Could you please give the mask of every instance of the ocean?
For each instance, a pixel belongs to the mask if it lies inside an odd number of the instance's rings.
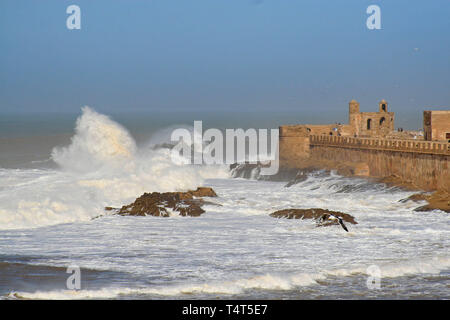
[[[193,119],[202,120],[201,115],[108,116],[85,107],[81,115],[2,116],[0,122],[0,299],[450,299],[450,216],[443,211],[414,212],[421,203],[399,201],[415,193],[364,179],[343,177],[333,172],[311,172],[305,180],[287,188],[286,181],[261,181],[255,173],[251,180],[233,176],[227,165],[176,165],[170,160],[170,150],[153,146],[167,142],[173,129],[182,126],[191,129]],[[104,210],[106,206],[119,207],[132,202],[144,192],[189,190],[199,186],[211,186],[219,196],[203,207],[206,211],[201,217],[132,217],[114,215]],[[339,225],[319,228],[310,220],[277,219],[269,216],[271,212],[289,208],[321,208],[344,212],[354,216],[358,224],[348,226],[348,234]],[[289,122],[288,116],[275,118],[265,117],[214,117],[211,113],[204,121],[210,126],[235,128],[242,127],[275,128],[280,124]],[[69,266],[80,267],[81,290],[68,290]],[[374,269],[379,271],[379,287],[368,286]]]

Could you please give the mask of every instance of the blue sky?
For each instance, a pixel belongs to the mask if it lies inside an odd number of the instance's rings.
[[[285,112],[296,111],[321,115],[342,112],[346,119],[348,101],[354,98],[361,102],[362,111],[376,110],[378,101],[384,97],[400,118],[422,119],[422,110],[429,107],[437,109],[450,106],[450,0],[414,1],[400,0],[380,1],[348,0],[344,1],[254,0],[124,0],[43,1],[2,0],[0,4],[0,112],[32,113],[37,112],[79,112],[81,105],[89,105],[103,112],[165,111],[192,110],[261,112],[277,108]],[[67,30],[66,25],[66,9],[71,3],[81,7],[81,30]],[[368,30],[366,26],[366,9],[371,3],[381,7],[381,30]]]

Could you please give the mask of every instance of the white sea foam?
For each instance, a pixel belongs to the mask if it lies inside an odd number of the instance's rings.
[[[433,275],[448,272],[450,265],[448,253],[450,228],[450,217],[444,212],[414,212],[414,203],[398,201],[413,194],[362,179],[346,178],[335,174],[311,173],[306,180],[286,189],[285,183],[230,178],[224,167],[178,166],[170,162],[170,149],[138,148],[126,130],[112,120],[89,109],[84,109],[71,144],[53,151],[53,158],[60,166],[60,170],[22,169],[0,169],[0,229],[13,229],[59,224],[51,227],[21,230],[2,230],[0,237],[0,251],[3,256],[26,257],[39,256],[27,263],[64,268],[72,264],[79,265],[82,271],[109,272],[110,283],[105,284],[103,273],[99,282],[94,279],[90,290],[72,291],[60,290],[38,291],[32,286],[10,294],[8,298],[55,299],[113,298],[141,295],[155,296],[196,297],[211,294],[215,296],[241,294],[251,297],[253,292],[314,290],[336,279],[352,278],[349,282],[343,281],[343,288],[357,278],[366,293],[367,268],[374,264],[380,268],[382,280],[406,276]],[[120,206],[130,202],[144,192],[190,189],[202,184],[212,186],[219,196],[211,200],[219,205],[205,205],[206,213],[199,218],[173,217],[169,218],[108,216],[93,220],[89,223],[76,223],[104,213],[103,206]],[[318,229],[312,220],[275,219],[269,216],[272,211],[289,208],[318,208],[350,213],[359,224],[347,224],[348,234],[339,225]],[[167,132],[162,132],[160,142],[167,142]],[[153,146],[158,144],[159,139],[150,141]],[[18,291],[13,286],[5,292]],[[105,130],[109,134],[100,134],[97,130]],[[54,288],[62,288],[59,282]]]
[[[153,287],[139,287],[135,288],[125,287],[107,287],[95,290],[81,290],[77,291],[69,290],[59,290],[28,292],[11,292],[8,296],[9,299],[92,299],[110,299],[122,296],[150,295],[159,296],[177,296],[197,294],[234,295],[245,293],[248,290],[278,290],[283,291],[296,289],[303,290],[300,288],[319,284],[318,281],[327,279],[328,276],[341,277],[347,277],[360,274],[369,276],[366,266],[357,268],[328,270],[315,274],[303,273],[288,275],[276,275],[270,274],[260,275],[248,278],[225,281],[216,281],[208,283],[177,285]],[[381,278],[392,278],[420,274],[438,274],[442,270],[447,270],[450,266],[450,258],[446,257],[436,257],[426,261],[422,260],[411,260],[400,263],[390,263],[380,264]]]
[[[39,291],[35,292],[12,292],[7,296],[10,298],[33,299],[74,299],[105,298],[116,298],[121,295],[149,295],[170,296],[200,294],[217,294],[234,295],[242,293],[248,290],[253,290],[257,289],[264,290],[289,290],[294,288],[312,285],[317,283],[316,280],[326,278],[322,275],[299,274],[292,276],[278,276],[267,274],[249,278],[239,279],[232,281],[227,281],[198,284],[171,286],[164,287],[124,288],[104,288],[96,290],[82,290],[78,291],[68,290]]]
[[[126,129],[106,116],[98,113],[86,106],[82,110],[82,116],[77,119],[75,133],[69,146],[61,148],[54,148],[52,155],[53,160],[64,169],[77,172],[87,172],[96,171],[106,166],[110,166],[113,170],[123,166],[128,169],[134,165],[136,146],[135,142]]]
[[[380,269],[381,278],[392,278],[420,274],[438,274],[443,270],[450,268],[450,257],[432,257],[428,259],[409,259],[405,261],[374,264]],[[359,274],[370,275],[367,268],[368,266],[363,267],[349,268],[350,269],[343,268],[325,271],[323,274],[341,277],[349,276]]]
[[[15,170],[1,169],[0,175],[4,178],[0,183],[0,229],[24,228],[79,221],[84,221],[105,213],[103,209],[106,206],[120,206],[133,200],[144,192],[188,190],[201,185],[206,177],[227,177],[229,173],[222,167],[179,166],[173,163],[168,149],[153,150],[149,148],[140,150],[136,147],[136,143],[126,129],[108,117],[98,113],[88,107],[83,107],[81,116],[77,119],[75,133],[69,146],[53,148],[52,159],[62,168],[56,171],[31,169]]]

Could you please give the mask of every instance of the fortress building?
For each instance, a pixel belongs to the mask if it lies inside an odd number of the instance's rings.
[[[379,112],[359,112],[359,104],[357,101],[353,100],[349,102],[349,123],[351,135],[361,137],[384,137],[393,131],[394,131],[394,112],[388,112],[388,104],[384,99],[379,102]]]
[[[450,142],[450,110],[445,110],[441,111],[423,111],[423,122],[424,136],[424,140],[431,141],[446,141]]]
[[[290,130],[296,130],[304,132],[307,135],[319,135],[340,136],[363,137],[367,138],[370,137],[384,138],[394,130],[394,112],[388,112],[388,104],[384,99],[379,102],[379,112],[360,112],[359,107],[359,103],[355,100],[351,100],[349,103],[349,124],[343,124],[307,125],[298,125],[290,126]]]
[[[293,168],[302,169],[311,166],[321,166],[337,168],[343,168],[354,175],[377,177],[395,177],[412,184],[425,190],[450,190],[450,110],[444,111],[424,111],[424,140],[416,136],[403,135],[403,130],[399,132],[394,132],[394,112],[388,112],[388,103],[384,100],[379,101],[379,112],[360,112],[358,102],[352,99],[349,103],[349,124],[307,125],[309,124],[284,125],[279,127],[279,154],[280,168]]]

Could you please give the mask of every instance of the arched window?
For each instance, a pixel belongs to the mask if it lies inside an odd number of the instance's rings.
[[[385,120],[385,119],[386,118],[382,117],[379,122],[379,125],[382,126],[384,124]]]
[[[367,130],[370,130],[371,128],[371,119],[368,119],[367,122]]]
[[[386,111],[386,104],[382,104],[382,110],[385,111]]]

